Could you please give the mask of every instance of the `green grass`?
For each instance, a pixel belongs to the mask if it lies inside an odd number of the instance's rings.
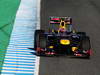
[[[0,71],[1,73],[3,62],[4,62],[4,58],[5,56],[6,50],[8,46],[11,34],[13,27],[16,14],[18,8],[20,3],[20,0],[0,0]]]

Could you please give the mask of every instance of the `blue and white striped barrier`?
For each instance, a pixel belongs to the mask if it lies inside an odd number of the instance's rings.
[[[19,9],[17,13],[16,19],[13,30],[11,38],[7,51],[4,62],[3,67],[1,74],[2,75],[38,75],[39,63],[39,57],[38,57],[34,55],[34,51],[29,49],[29,48],[33,48],[34,35],[34,31],[35,29],[39,29],[40,27],[40,0],[21,0],[21,3]]]

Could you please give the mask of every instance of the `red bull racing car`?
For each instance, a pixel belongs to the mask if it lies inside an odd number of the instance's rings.
[[[91,53],[91,48],[89,35],[88,37],[85,32],[76,32],[73,28],[72,22],[72,18],[70,17],[50,17],[50,21],[49,28],[48,32],[45,32],[45,30],[36,30],[34,36],[35,36],[34,39],[34,48],[36,51],[37,55],[55,56],[56,55],[70,55],[78,57],[84,57],[89,58]]]

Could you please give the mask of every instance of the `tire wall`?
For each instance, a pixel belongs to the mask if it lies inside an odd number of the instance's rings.
[[[16,14],[18,8],[20,3],[20,0],[0,0],[0,70],[1,72],[3,62],[4,60],[5,55],[7,47],[8,47],[9,42],[11,34],[13,27]]]

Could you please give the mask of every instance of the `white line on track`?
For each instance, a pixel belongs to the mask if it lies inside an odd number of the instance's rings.
[[[41,4],[41,0],[37,0],[37,22],[38,20],[37,25],[37,29],[40,29],[40,10]],[[36,68],[35,73],[37,75],[39,75],[39,71],[40,61],[40,57],[37,57],[36,62],[37,62],[35,66],[35,70]]]
[[[19,59],[5,59],[5,61],[16,61],[16,64],[18,62],[22,62],[20,61],[25,62],[33,62],[33,60],[29,60]]]
[[[27,59],[36,59],[32,57],[33,58],[25,57],[19,57],[15,56],[17,57],[12,56],[14,57],[10,56],[5,57],[8,58],[18,58],[22,59],[20,58]]]
[[[27,53],[25,54],[30,54],[32,53],[24,52],[9,52],[12,53],[24,53],[22,54]]]
[[[17,55],[18,56],[23,56],[21,57],[25,56],[30,57],[35,57],[32,55],[28,55],[16,54],[8,54],[5,56],[13,56]]]
[[[7,72],[12,73],[23,73],[26,74],[24,73],[29,74],[33,74],[33,72],[29,72],[21,71],[14,71],[2,70],[2,72]],[[16,74],[14,74],[14,75],[15,75]]]
[[[17,62],[7,62],[4,64],[16,64],[14,63],[25,65],[33,65],[33,61],[32,63],[24,62],[25,63]]]
[[[12,65],[4,64],[4,66],[13,66],[11,67],[15,66],[16,68],[16,66],[25,67],[32,67],[33,69],[33,66],[29,66],[17,65]]]
[[[29,69],[21,68],[15,68],[3,67],[4,71],[5,69],[8,70],[6,69],[11,69],[14,70],[12,69],[21,70],[26,70],[33,71],[33,69]]]
[[[15,74],[10,74],[4,73],[6,74],[0,74],[3,75],[13,75]]]
[[[37,21],[38,19],[37,25],[37,29],[40,29],[40,12],[41,0],[37,0]]]

